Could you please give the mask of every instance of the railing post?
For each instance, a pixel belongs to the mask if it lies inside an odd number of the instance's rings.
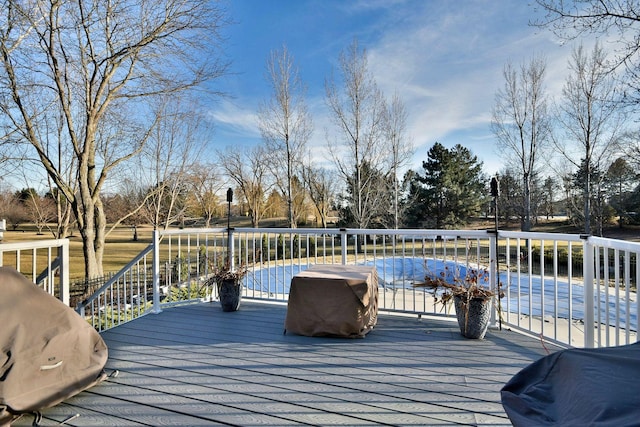
[[[58,248],[58,252],[57,256],[60,261],[59,270],[60,299],[65,305],[69,306],[70,301],[69,268],[69,242],[67,238]]]
[[[499,274],[497,266],[498,254],[497,250],[498,236],[497,231],[493,230],[488,230],[489,242],[489,257],[490,263],[489,270],[491,282],[490,285],[496,296],[495,304],[492,304],[491,311],[490,325],[496,328],[498,319],[496,307],[500,302],[499,298],[499,290],[498,286],[499,282]]]
[[[347,263],[347,247],[348,239],[347,230],[343,228],[341,230],[340,228],[341,242],[341,249],[342,265],[346,265]]]
[[[591,240],[590,236],[580,236],[584,239],[583,250],[583,261],[584,293],[584,309],[585,313],[584,326],[584,348],[594,348],[595,344],[594,333],[595,318],[594,277],[594,246]]]
[[[160,260],[159,237],[159,233],[157,229],[154,229],[152,233],[153,253],[153,258],[152,265],[153,271],[152,275],[153,285],[153,306],[152,313],[157,314],[161,312],[160,303]]]

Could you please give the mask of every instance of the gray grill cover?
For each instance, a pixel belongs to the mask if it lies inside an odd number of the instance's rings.
[[[640,426],[640,342],[631,345],[616,347],[593,349],[571,349],[560,351],[544,357],[528,366],[515,375],[501,390],[502,405],[514,426],[560,425],[565,426]]]
[[[32,283],[14,269],[0,266],[0,425],[6,425],[19,414],[38,410],[52,406],[92,386],[104,378],[103,369],[107,359],[107,347],[98,333],[82,318],[70,308]]]

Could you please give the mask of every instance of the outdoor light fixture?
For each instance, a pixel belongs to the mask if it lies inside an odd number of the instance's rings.
[[[232,188],[228,188],[226,195],[226,197],[228,204],[228,230],[230,230],[230,210],[231,204],[233,200],[233,192]]]
[[[499,197],[499,191],[500,193],[499,186],[499,181],[497,177],[498,176],[495,176],[491,178],[491,184],[490,182],[491,190],[491,195],[495,198]]]
[[[233,192],[232,188],[228,188],[226,195],[226,197],[228,204],[228,215],[227,238],[227,242],[228,246],[227,251],[227,258],[230,268],[233,269],[233,260],[231,256],[233,252],[231,236],[230,219],[230,212],[231,204],[233,200]]]

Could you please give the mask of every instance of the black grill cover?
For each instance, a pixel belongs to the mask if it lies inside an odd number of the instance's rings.
[[[539,426],[543,425],[574,426],[640,426],[640,342],[631,345],[594,349],[567,349],[544,357],[528,366],[515,375],[501,390],[502,405],[514,426]]]

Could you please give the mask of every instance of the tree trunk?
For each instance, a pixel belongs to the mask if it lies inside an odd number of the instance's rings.
[[[591,209],[590,200],[590,190],[591,186],[590,179],[591,170],[588,164],[586,170],[586,176],[584,191],[584,231],[586,235],[591,235],[590,218],[590,213]]]
[[[530,180],[529,176],[526,172],[524,175],[524,180],[523,184],[524,188],[524,219],[522,229],[522,231],[528,232],[531,231],[531,201]]]
[[[103,276],[102,260],[104,251],[104,240],[106,225],[105,216],[101,204],[94,203],[91,198],[87,199],[83,198],[81,193],[81,201],[74,203],[76,216],[79,220],[79,230],[83,244],[83,249],[85,273],[85,279],[89,279]]]

